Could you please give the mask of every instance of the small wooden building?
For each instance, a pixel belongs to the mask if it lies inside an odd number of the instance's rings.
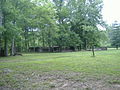
[[[98,51],[106,51],[107,49],[107,47],[97,47],[93,50]],[[93,49],[87,49],[87,51],[91,51]]]
[[[59,46],[55,46],[51,47],[50,48],[48,47],[43,47],[45,48],[41,47],[29,47],[29,51],[32,52],[66,52],[75,51],[75,47],[70,46],[72,47],[65,47],[61,49],[60,48]]]
[[[42,48],[40,47],[29,47],[29,51],[32,52],[42,52]]]
[[[94,49],[97,51],[102,51],[107,50],[107,47],[99,47]]]

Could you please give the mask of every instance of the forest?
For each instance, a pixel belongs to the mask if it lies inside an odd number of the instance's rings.
[[[120,43],[120,24],[118,19],[110,25],[105,21],[103,13],[103,7],[105,10],[105,0],[0,0],[0,90],[120,90],[120,49],[119,51]],[[117,2],[117,0],[107,0],[107,4],[111,9],[110,1]],[[110,14],[110,17],[115,16],[114,15]],[[108,22],[112,21],[109,18]],[[113,10],[109,9],[112,11],[109,11],[113,13]],[[113,7],[115,5],[112,3]]]
[[[58,47],[58,51],[61,51],[66,48],[71,48],[74,50],[81,50],[94,49],[94,47],[106,46],[104,42],[107,42],[109,36],[114,43],[115,38],[114,40],[115,35],[111,38],[111,32],[113,28],[108,27],[105,23],[102,18],[103,18],[101,12],[103,5],[103,1],[101,0],[0,0],[0,48],[1,56],[8,56],[9,54],[12,56],[17,52],[29,52],[31,47],[33,52],[35,52],[35,47],[40,47],[44,50],[48,49],[49,53],[54,51],[54,47]],[[99,27],[100,26],[107,28],[107,30],[101,30]],[[120,46],[115,44],[111,44],[114,46]]]
[[[101,12],[102,6],[103,4],[101,0],[52,0],[54,1],[48,0],[1,0],[0,3],[0,52],[4,51],[4,55],[7,56],[10,52],[10,55],[14,55],[15,52],[29,52],[29,47],[40,47],[44,48],[48,47],[50,52],[51,50],[52,52],[52,47],[57,46],[59,46],[60,50],[66,47],[70,47],[79,48],[79,50],[83,49],[87,50],[86,49],[91,47],[100,45],[101,40],[103,40],[102,37],[104,36],[104,32],[100,30],[97,26],[98,25],[103,25],[102,17]]]

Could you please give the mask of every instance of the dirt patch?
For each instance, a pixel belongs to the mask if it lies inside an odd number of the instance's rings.
[[[47,72],[40,74],[32,73],[32,77],[31,75],[32,78],[29,79],[29,85],[31,85],[36,89],[43,87],[41,88],[43,89],[47,89],[47,88],[55,90],[68,90],[79,89],[81,88],[83,90],[83,89],[88,90],[118,90],[118,88],[120,89],[119,87],[112,86],[110,83],[110,86],[107,82],[107,80],[111,77],[106,76],[108,77],[102,76],[100,77],[96,76],[92,76],[88,74],[80,73],[66,71],[62,72],[64,71],[53,71],[55,72],[51,71],[53,72]]]
[[[27,72],[21,73],[14,75],[14,77],[18,82],[18,87],[14,87],[11,89],[18,90],[120,90],[120,85],[118,84],[110,84],[106,81],[111,78],[114,79],[114,77],[108,76],[101,76],[91,75],[83,73],[72,72],[68,71],[53,71],[49,72],[38,72],[40,73],[36,72],[26,73]],[[0,90],[6,90],[9,88],[7,87],[0,87]],[[9,90],[11,90],[10,88]]]

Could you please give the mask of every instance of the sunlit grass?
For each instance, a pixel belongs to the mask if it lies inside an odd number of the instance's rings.
[[[14,70],[20,71],[23,70],[38,70],[43,71],[60,70],[65,70],[79,72],[94,73],[109,74],[113,74],[120,75],[120,56],[119,58],[120,51],[118,50],[111,50],[107,51],[96,51],[96,57],[92,57],[92,53],[90,52],[77,52],[59,53],[42,53],[26,54],[22,55],[24,56],[8,57],[0,58],[0,69],[7,68]]]
[[[8,86],[8,84],[12,87],[16,87],[21,81],[24,86],[25,81],[21,79],[23,79],[26,77],[31,77],[30,74],[34,73],[34,72],[39,74],[40,73],[48,72],[52,74],[55,70],[55,72],[58,71],[65,72],[63,71],[72,72],[83,73],[85,74],[81,77],[87,77],[87,75],[95,76],[99,79],[100,76],[113,76],[118,78],[120,75],[120,50],[111,49],[107,51],[95,51],[96,57],[92,57],[92,52],[88,51],[74,52],[56,53],[31,53],[23,54],[23,56],[8,57],[4,57],[0,58],[0,86]],[[7,73],[3,71],[6,69],[10,70],[12,71]],[[19,78],[16,80],[14,76],[17,75],[18,73]],[[116,81],[116,79],[112,81],[107,80],[112,83],[112,82]],[[20,73],[20,75],[22,74],[24,76],[19,76]],[[72,77],[73,79],[77,77]],[[120,82],[118,79],[117,82]],[[24,77],[24,78],[21,77],[25,76]]]

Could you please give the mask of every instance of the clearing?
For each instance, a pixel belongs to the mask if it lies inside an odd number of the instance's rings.
[[[31,53],[23,54],[23,56],[8,57],[4,57],[0,58],[0,90],[120,90],[120,50],[109,50],[107,51],[96,51],[96,57],[91,57],[92,53],[88,51],[78,52],[57,53]]]

